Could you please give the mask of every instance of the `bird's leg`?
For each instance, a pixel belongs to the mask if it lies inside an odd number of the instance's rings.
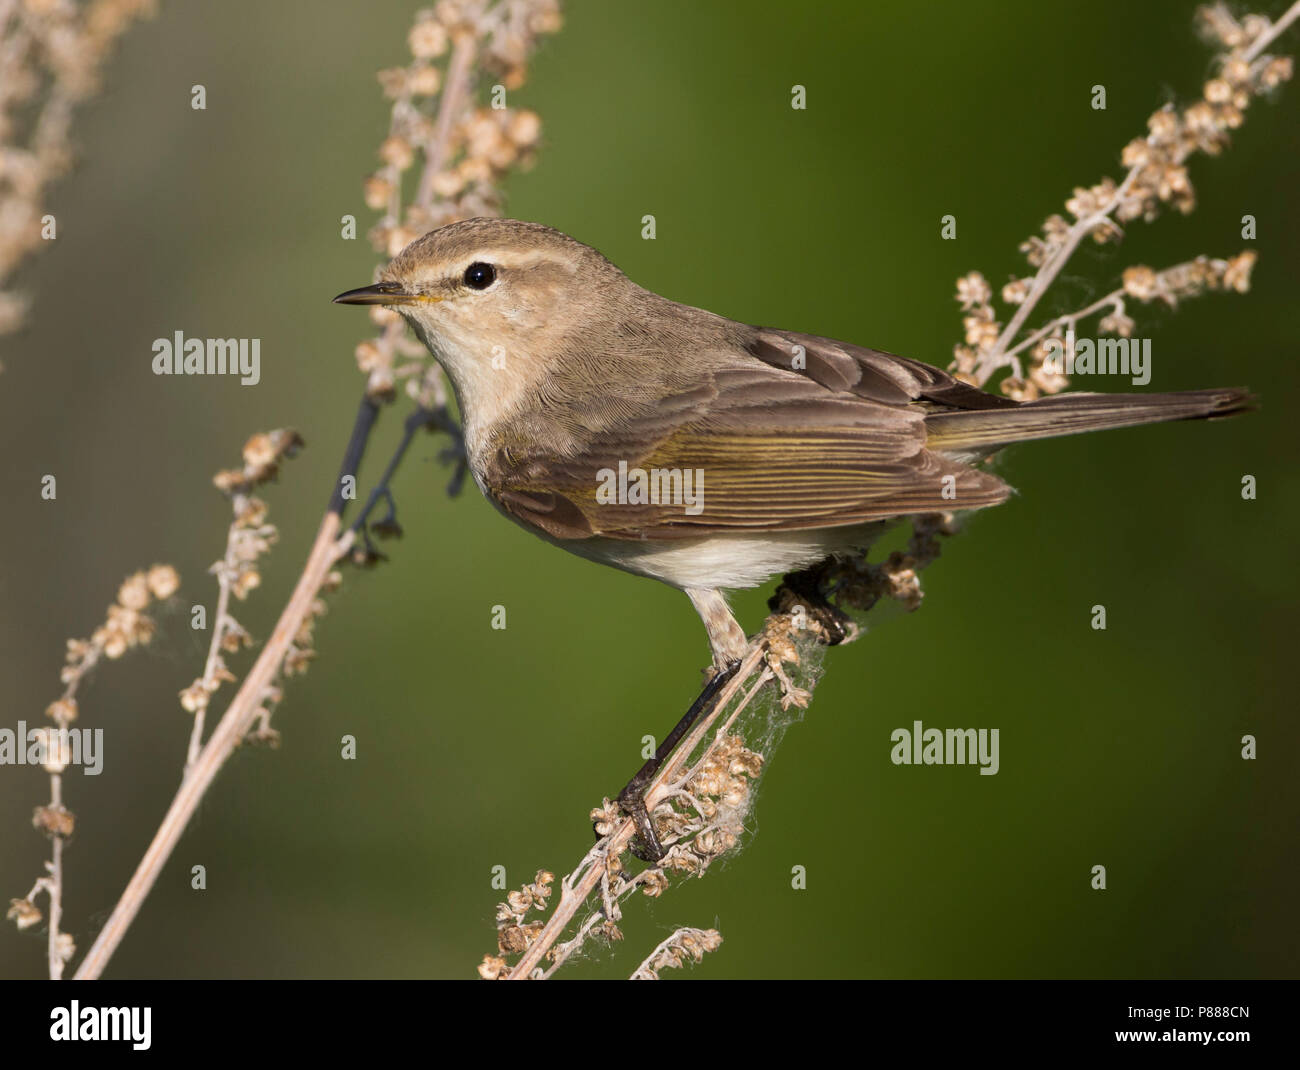
[[[646,789],[666,760],[684,736],[701,716],[710,709],[726,681],[734,675],[740,664],[738,660],[715,672],[686,713],[643,766],[618,795],[617,800],[620,809],[635,821],[641,846],[630,846],[632,853],[642,861],[655,862],[662,858],[664,853],[645,801]]]
[[[732,612],[725,597],[719,589],[689,588],[684,589],[704,623],[712,650],[714,670],[720,671],[744,657],[747,649],[747,640],[744,632]]]
[[[768,601],[769,608],[775,612],[790,613],[800,606],[821,626],[827,645],[834,646],[858,637],[859,626],[845,613],[830,603],[822,590],[823,563],[810,568],[786,574],[773,596]]]
[[[620,793],[617,799],[619,807],[636,822],[641,847],[630,848],[635,856],[645,861],[658,861],[664,853],[645,803],[645,790],[663,763],[702,714],[710,709],[723,684],[735,673],[747,650],[746,637],[720,590],[685,588],[706,628],[713,654],[712,675],[696,700],[656,751]]]

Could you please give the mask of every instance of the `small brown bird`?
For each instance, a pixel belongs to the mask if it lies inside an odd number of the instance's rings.
[[[686,592],[705,623],[717,667],[742,657],[747,640],[721,592],[755,585],[837,554],[866,548],[891,520],[911,514],[978,509],[1005,501],[1011,488],[991,472],[971,466],[1010,443],[1153,422],[1226,416],[1249,407],[1250,396],[1240,389],[1118,395],[1073,393],[1025,403],[989,394],[928,364],[817,336],[744,324],[663,298],[636,285],[599,252],[547,226],[506,219],[473,219],[437,229],[409,245],[390,263],[377,284],[338,295],[336,303],[394,306],[448,372],[461,407],[470,470],[487,499],[518,524],[573,553],[670,584]]]

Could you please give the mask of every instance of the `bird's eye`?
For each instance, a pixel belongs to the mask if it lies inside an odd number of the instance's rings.
[[[483,290],[489,287],[496,279],[496,270],[492,264],[481,262],[474,262],[465,270],[464,281],[466,285],[475,290]]]

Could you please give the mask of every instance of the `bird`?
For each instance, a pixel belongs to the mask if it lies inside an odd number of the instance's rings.
[[[746,634],[732,612],[725,592],[755,587],[838,555],[863,552],[893,523],[911,515],[984,509],[1006,501],[1013,489],[981,462],[1013,443],[1156,422],[1224,417],[1252,408],[1252,394],[1240,388],[1133,394],[1068,393],[1025,402],[990,393],[924,362],[811,334],[746,324],[665,298],[636,284],[599,251],[547,225],[505,218],[474,218],[441,226],[410,243],[383,269],[377,282],[335,296],[336,304],[388,306],[401,314],[448,375],[459,405],[469,469],[482,494],[506,517],[544,540],[584,558],[665,583],[686,593],[704,623],[716,672],[735,665],[747,649]]]

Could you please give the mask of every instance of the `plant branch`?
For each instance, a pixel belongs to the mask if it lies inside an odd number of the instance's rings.
[[[1259,57],[1268,46],[1300,17],[1300,0],[1296,0],[1279,19],[1273,22],[1271,26],[1257,37],[1243,55],[1245,61],[1250,62]]]
[[[1112,213],[1118,208],[1142,168],[1135,165],[1102,208],[1075,223],[1069,230],[1060,249],[1041,267],[1035,276],[1028,296],[1018,308],[992,348],[982,355],[975,375],[980,383],[985,382],[1002,362],[1006,348],[1016,336],[1042,297],[1073,254],[1081,241],[1099,226],[1109,222]]]
[[[138,913],[199,804],[221,767],[253,726],[266,689],[270,687],[300,627],[333,566],[352,544],[350,534],[339,537],[340,515],[331,510],[325,515],[294,591],[265,647],[181,784],[149,846],[109,918],[74,975],[79,980],[98,978]]]
[[[607,876],[610,863],[625,851],[636,832],[636,822],[626,816],[586,855],[575,870],[561,882],[559,902],[541,930],[506,976],[511,980],[531,979],[533,972],[570,925],[578,912]],[[763,664],[767,653],[767,642],[765,638],[752,643],[736,674],[724,687],[713,707],[697,724],[669,761],[665,762],[646,789],[646,806],[651,812],[671,794],[670,784],[680,773],[682,765],[730,703]],[[577,946],[572,943],[561,951],[561,955],[553,967],[560,965]],[[752,688],[735,713],[747,706],[757,692]]]

